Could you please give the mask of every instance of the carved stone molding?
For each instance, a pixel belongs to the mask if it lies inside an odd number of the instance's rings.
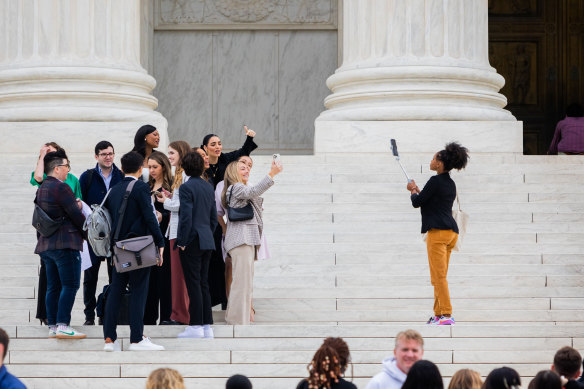
[[[338,0],[155,0],[156,20],[155,29],[160,30],[190,30],[231,29],[337,29]]]

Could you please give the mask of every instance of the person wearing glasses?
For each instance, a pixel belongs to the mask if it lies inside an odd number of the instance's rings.
[[[87,170],[81,174],[79,181],[83,200],[87,205],[100,204],[111,187],[122,181],[124,176],[120,169],[114,164],[114,158],[115,154],[113,145],[108,141],[99,141],[95,147],[95,154],[96,166]],[[88,245],[92,266],[84,271],[83,292],[85,321],[84,325],[95,325],[95,319],[96,300],[95,296],[101,262],[105,260],[107,264],[109,281],[111,284],[112,268],[111,258],[101,257],[96,256],[92,249],[91,245]]]
[[[61,151],[65,152],[65,150],[55,142],[46,142],[41,148],[35,169],[31,173],[30,183],[32,186],[39,187],[46,177],[44,170],[44,158],[46,154],[50,152]],[[45,302],[45,296],[47,289],[47,284],[46,269],[43,261],[40,260],[39,278],[38,287],[38,296],[36,318],[39,319],[41,324],[47,325],[47,316]],[[81,199],[82,197],[79,181],[76,176],[75,176],[69,172],[64,182],[69,186],[77,199]]]
[[[83,240],[85,236],[83,229],[85,218],[81,210],[81,202],[77,201],[70,187],[64,183],[71,168],[65,151],[48,152],[44,158],[44,171],[46,177],[37,191],[35,202],[52,220],[62,220],[61,224],[57,230],[49,236],[44,236],[37,232],[37,244],[34,252],[40,255],[46,267],[47,281],[47,291],[45,297],[49,330],[49,338],[79,339],[87,336],[70,327],[71,314],[76,294],[80,284],[81,260],[79,251],[82,250]]]

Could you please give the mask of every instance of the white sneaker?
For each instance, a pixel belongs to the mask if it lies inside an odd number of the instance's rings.
[[[49,329],[48,338],[54,338],[58,337],[56,335],[57,327],[55,326],[49,326]]]
[[[205,337],[205,333],[203,327],[203,326],[198,325],[196,326],[188,326],[182,333],[178,334],[177,338],[201,338]]]
[[[121,345],[119,341],[117,339],[116,341],[109,343],[105,343],[104,347],[104,351],[108,352],[121,351]]]
[[[76,330],[69,326],[64,326],[59,325],[56,331],[56,338],[63,339],[81,339],[86,338],[86,334],[80,332]]]
[[[207,338],[214,338],[214,332],[210,325],[204,325],[203,327],[204,333],[204,337]]]
[[[129,347],[129,351],[160,351],[165,350],[164,346],[158,345],[155,344],[151,342],[150,338],[144,336],[142,341],[138,343],[131,343]]]

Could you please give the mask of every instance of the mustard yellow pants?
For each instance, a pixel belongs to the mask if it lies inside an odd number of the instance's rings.
[[[427,248],[431,281],[434,288],[434,312],[435,316],[452,315],[452,307],[450,299],[447,276],[450,254],[458,239],[458,234],[450,230],[431,229],[427,233]]]

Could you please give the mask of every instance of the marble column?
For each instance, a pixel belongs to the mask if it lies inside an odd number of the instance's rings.
[[[505,80],[488,63],[488,5],[486,0],[344,0],[342,12],[342,64],[326,83],[333,93],[325,99],[326,109],[316,121],[315,151],[355,151],[356,137],[365,137],[379,147],[379,151],[386,151],[389,137],[400,138],[403,149],[411,151],[424,151],[443,146],[443,141],[456,140],[471,144],[475,150],[520,152],[522,147],[521,124],[505,109],[506,99],[500,92]],[[494,143],[505,140],[503,148]]]
[[[121,152],[131,148],[134,134],[138,127],[149,122],[159,129],[163,144],[167,142],[167,122],[161,114],[156,112],[157,100],[151,93],[156,83],[140,63],[142,8],[141,0],[0,0],[0,131],[11,133],[12,151],[30,150],[32,138],[39,144],[51,140],[64,143],[64,147],[73,151],[92,150],[97,141],[108,138]]]

